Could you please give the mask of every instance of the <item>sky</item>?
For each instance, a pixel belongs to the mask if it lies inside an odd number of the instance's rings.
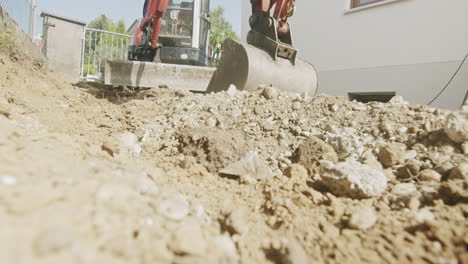
[[[37,0],[39,14],[43,11],[48,12],[82,21],[88,23],[102,14],[115,21],[122,19],[124,20],[127,27],[131,25],[134,20],[141,17],[144,0],[82,0],[78,1],[64,0]],[[233,25],[233,29],[240,35],[241,27],[241,1],[248,1],[246,0],[211,0],[211,10],[221,5],[225,10],[225,17]]]

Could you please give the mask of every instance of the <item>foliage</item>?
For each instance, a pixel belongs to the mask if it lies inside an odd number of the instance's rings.
[[[222,45],[225,39],[230,38],[230,39],[239,40],[239,36],[232,30],[232,25],[225,19],[224,14],[224,10],[222,7],[218,7],[210,12],[210,20],[211,24],[210,33],[211,55],[213,67],[216,65],[221,55],[222,49]]]

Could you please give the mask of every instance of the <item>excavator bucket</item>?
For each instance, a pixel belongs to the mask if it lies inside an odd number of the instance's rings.
[[[293,63],[289,60],[281,58],[274,59],[268,52],[248,44],[244,44],[231,39],[228,39],[224,41],[222,54],[218,68],[214,73],[207,89],[207,93],[228,90],[231,85],[235,85],[238,90],[246,90],[251,91],[257,89],[259,85],[271,85],[276,88],[289,93],[313,96],[317,93],[318,87],[318,75],[316,70],[313,65],[305,61],[298,59]]]
[[[104,83],[108,85],[120,85],[132,87],[156,88],[162,85],[167,86],[173,89],[187,90],[197,92],[205,92],[206,88],[215,69],[210,67],[205,67],[148,62],[116,60],[107,60],[105,66]]]

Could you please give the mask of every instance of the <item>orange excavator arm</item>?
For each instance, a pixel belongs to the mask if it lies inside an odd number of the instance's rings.
[[[253,15],[260,17],[264,17],[266,18],[270,17],[270,12],[274,5],[275,7],[272,18],[274,19],[277,26],[279,36],[280,35],[284,35],[290,32],[289,25],[287,22],[288,18],[293,15],[294,10],[295,6],[295,0],[251,0],[252,6],[252,11]]]
[[[152,25],[151,44],[151,48],[155,49],[158,45],[159,35],[161,28],[162,17],[167,10],[169,0],[152,0],[149,2],[144,2],[150,6],[145,6],[146,13],[144,18],[140,26],[140,30],[145,30],[149,24]]]

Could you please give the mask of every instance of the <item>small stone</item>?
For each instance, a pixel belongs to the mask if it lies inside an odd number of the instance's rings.
[[[301,264],[310,262],[305,251],[301,245],[294,239],[290,239],[288,240],[284,240],[280,241],[272,242],[269,249],[267,249],[267,255],[271,260],[275,260],[275,263],[292,264]]]
[[[376,223],[377,219],[376,213],[375,212],[373,208],[368,206],[364,206],[359,208],[353,212],[349,221],[349,226],[354,229],[362,230],[366,230],[370,228]]]
[[[467,141],[463,143],[462,144],[461,149],[462,147],[462,153],[466,155],[468,155],[468,141]]]
[[[420,168],[422,165],[422,163],[417,160],[411,159],[410,159],[402,166],[397,169],[397,171],[396,175],[401,179],[408,179],[418,175]]]
[[[298,164],[293,164],[285,170],[284,175],[290,178],[292,178],[302,180],[305,182],[308,178],[308,171],[302,165]]]
[[[468,191],[463,180],[451,180],[453,181],[444,182],[440,185],[439,192],[439,196],[443,199],[446,204],[453,205],[459,203],[468,203]]]
[[[229,236],[223,235],[219,235],[221,236],[216,236],[214,239],[214,243],[224,254],[226,256],[234,263],[236,263],[238,258],[238,256],[237,249],[235,244]]]
[[[367,151],[363,154],[362,159],[362,163],[367,165],[375,169],[381,170],[383,168],[381,164],[377,159],[374,154],[373,154],[369,151]]]
[[[169,219],[179,221],[184,219],[189,213],[189,202],[182,196],[178,194],[174,195],[172,195],[165,197],[159,202],[159,206],[158,210],[161,215]]]
[[[131,154],[139,155],[140,154],[142,149],[138,142],[138,139],[136,135],[130,132],[126,132],[119,135],[119,138],[120,148],[126,150]]]
[[[468,162],[461,162],[458,166],[452,169],[450,173],[448,178],[451,179],[463,179],[467,180],[468,178]]]
[[[302,108],[302,104],[299,102],[294,102],[292,105],[293,110],[300,110]]]
[[[405,161],[406,149],[406,145],[399,143],[395,143],[386,146],[380,149],[379,155],[379,159],[384,166],[389,167],[394,165],[401,164]]]
[[[205,254],[207,246],[200,226],[194,223],[185,223],[175,231],[169,244],[169,248],[175,253],[179,255],[191,255],[202,256]]]
[[[406,152],[405,156],[405,160],[412,159],[416,158],[417,156],[417,152],[414,150],[410,150]]]
[[[419,207],[420,204],[415,204],[420,201],[418,200],[421,195],[417,190],[416,186],[412,183],[402,183],[395,185],[391,192],[393,204],[399,205],[402,206],[410,206],[410,207],[414,208]],[[411,202],[411,206],[410,205]]]
[[[434,170],[438,172],[440,174],[444,176],[448,176],[447,175],[455,166],[449,161],[447,161],[435,167]]]
[[[435,221],[435,217],[432,213],[431,211],[426,208],[425,208],[418,210],[414,215],[414,222],[417,224],[422,224]]]
[[[227,92],[228,96],[232,97],[236,96],[237,92],[238,91],[236,86],[232,84],[231,84],[228,89]]]
[[[446,119],[446,123],[444,129],[444,131],[449,138],[453,141],[457,143],[462,143],[468,140],[468,111],[461,110],[457,110],[448,115]]]
[[[264,180],[273,177],[273,173],[264,160],[260,158],[256,152],[250,151],[243,156],[240,160],[227,166],[226,168],[222,169],[219,173],[227,175],[237,176],[239,177],[249,175],[254,178],[260,180]]]
[[[366,165],[351,160],[347,162],[339,163],[335,165],[329,161],[322,161],[321,165],[320,174],[322,178],[322,183],[331,190],[334,195],[346,196],[359,199],[380,196],[384,192],[387,187],[387,178],[383,172],[372,168]]]
[[[295,162],[301,164],[306,168],[310,170],[320,166],[320,160],[327,160],[337,164],[338,160],[338,156],[333,147],[328,144],[322,140],[314,136],[310,136],[299,146],[294,154],[293,158]]]
[[[437,182],[441,181],[442,175],[438,173],[438,172],[431,169],[427,169],[422,171],[419,173],[419,179],[423,181],[437,181]]]
[[[240,175],[239,180],[240,183],[243,184],[249,185],[256,184],[258,182],[257,179],[256,179],[248,174],[244,174],[246,175]]]
[[[401,197],[406,196],[404,197],[411,196],[417,191],[417,190],[416,186],[412,183],[401,183],[396,185],[395,185],[393,189],[392,190],[392,194],[397,195],[395,196]]]
[[[398,95],[394,96],[392,99],[391,98],[389,102],[390,104],[399,105],[404,105],[409,104],[402,96]]]
[[[214,118],[211,117],[206,120],[206,125],[209,127],[216,127],[216,126],[218,123],[218,121]]]
[[[263,89],[262,94],[265,98],[269,100],[277,98],[279,94],[277,90],[273,87],[269,86],[265,86]]]
[[[335,104],[331,104],[330,106],[329,104],[329,110],[332,112],[337,112],[339,110],[339,106]]]

